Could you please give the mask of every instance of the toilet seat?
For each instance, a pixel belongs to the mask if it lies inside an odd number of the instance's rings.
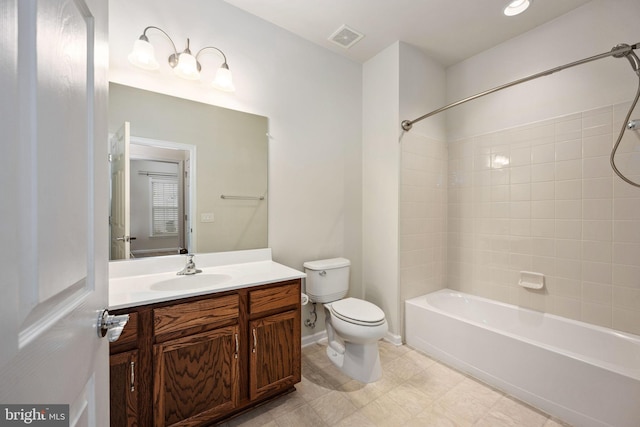
[[[378,326],[385,323],[385,314],[380,308],[370,302],[354,298],[348,298],[331,303],[330,308],[331,314],[340,319],[349,323],[364,326]]]

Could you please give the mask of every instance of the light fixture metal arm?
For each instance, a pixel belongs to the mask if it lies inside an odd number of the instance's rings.
[[[159,31],[164,34],[171,44],[176,58],[178,57],[178,52],[175,44],[171,38],[165,31],[158,27],[154,26],[149,26],[144,29],[144,30],[142,34],[139,39],[149,42],[147,35],[146,37],[146,32],[150,29],[154,29]]]
[[[226,64],[226,68],[228,68],[226,55],[224,53],[222,50],[216,47],[212,46],[207,46],[202,48],[196,53],[195,58],[197,59],[201,53],[202,52],[207,49],[211,49],[215,50],[221,54],[223,58],[224,63],[223,64],[223,68]]]
[[[215,50],[223,59],[223,64],[218,68],[211,86],[223,91],[231,92],[235,91],[235,89],[225,53],[220,49],[214,46],[206,46],[199,50],[194,56],[190,49],[190,39],[186,38],[186,46],[184,50],[179,52],[174,42],[167,32],[156,26],[147,26],[139,37],[135,42],[132,50],[128,57],[129,62],[135,66],[147,70],[157,70],[159,65],[155,57],[155,51],[147,36],[147,32],[153,29],[159,31],[168,39],[172,46],[173,52],[168,58],[168,63],[173,69],[175,75],[181,78],[189,80],[199,80],[202,67],[198,61],[198,57],[207,49]]]

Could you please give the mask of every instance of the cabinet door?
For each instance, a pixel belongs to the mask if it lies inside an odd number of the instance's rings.
[[[136,383],[138,364],[138,352],[136,350],[122,353],[110,356],[110,425],[115,427],[138,426],[138,396]]]
[[[292,386],[301,380],[301,337],[300,310],[293,310],[255,320],[250,322],[251,355],[250,368],[250,398],[254,400],[275,391]]]
[[[172,425],[179,426],[187,426],[198,425],[214,419],[237,407],[239,396],[238,365],[238,326],[234,325],[154,345],[154,410],[155,426],[159,427]]]

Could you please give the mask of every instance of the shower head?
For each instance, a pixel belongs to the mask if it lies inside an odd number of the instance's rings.
[[[630,120],[627,124],[627,129],[632,130],[639,130],[640,128],[640,120],[636,119],[634,120]]]
[[[634,71],[635,72],[640,75],[640,60],[637,55],[632,51],[628,51],[630,52],[626,55],[626,57],[629,61]]]
[[[616,45],[612,50],[622,50],[622,52],[612,55],[617,58],[626,57],[630,63],[634,72],[640,76],[640,58],[635,54],[634,49],[640,48],[640,42],[633,45],[623,44]]]

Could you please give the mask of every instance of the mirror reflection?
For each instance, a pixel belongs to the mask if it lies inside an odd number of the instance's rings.
[[[268,246],[267,216],[268,168],[268,118],[116,84],[110,82],[109,103],[109,121],[111,168],[111,207],[110,222],[111,244],[110,259],[115,260],[191,252],[213,252],[263,248]]]

